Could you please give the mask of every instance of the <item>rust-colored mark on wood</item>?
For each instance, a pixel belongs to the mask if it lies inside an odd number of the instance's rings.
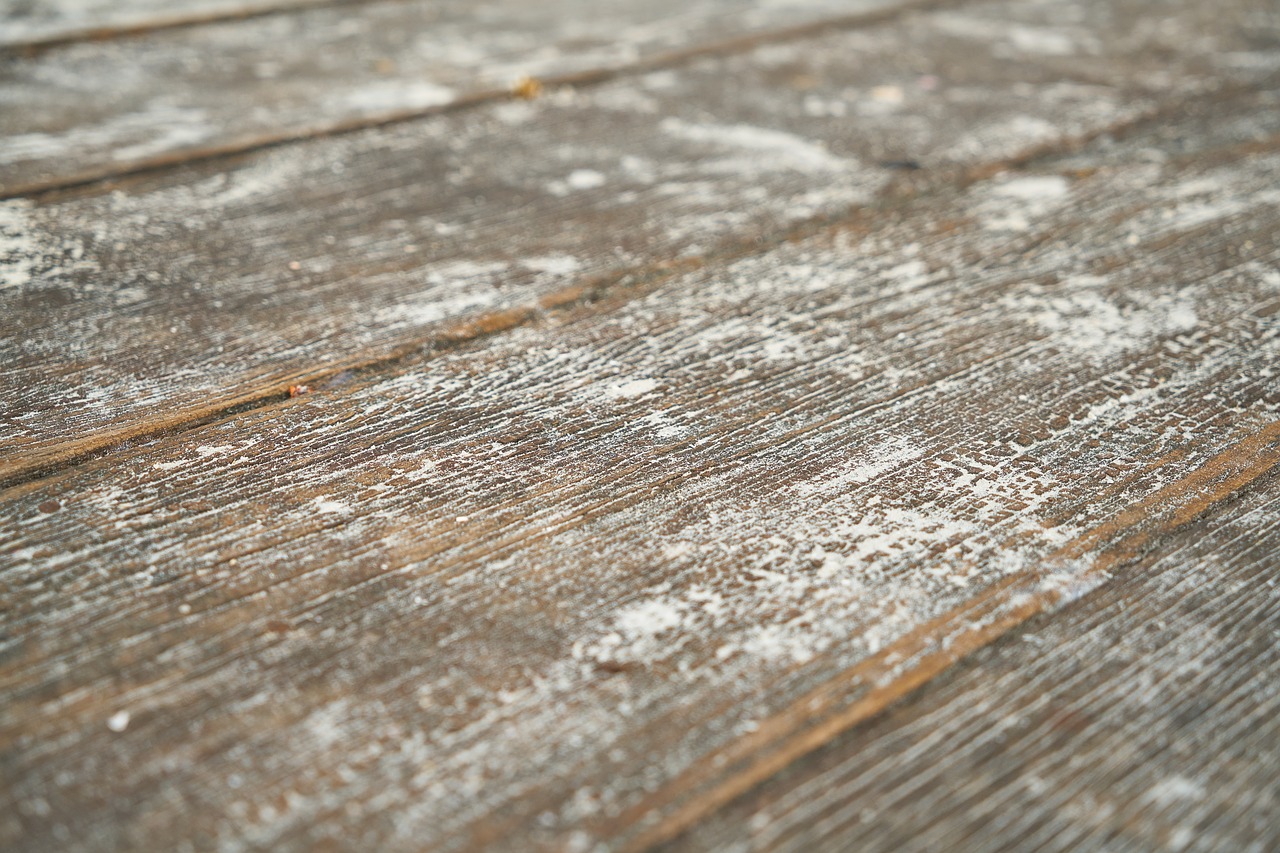
[[[543,84],[537,79],[530,76],[523,76],[516,81],[512,88],[512,93],[515,97],[526,100],[533,100],[539,97],[543,90]]]

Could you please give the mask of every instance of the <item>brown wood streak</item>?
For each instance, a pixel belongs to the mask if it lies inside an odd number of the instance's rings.
[[[1273,638],[1280,621],[1280,600],[1274,579],[1280,538],[1280,468],[1274,470],[1157,544],[1097,590],[1068,607],[1042,615],[962,662],[906,700],[800,761],[660,849],[689,850],[765,849],[798,851],[836,849],[850,836],[865,850],[1002,849],[1164,849],[1190,838],[1195,849],[1270,849],[1276,846],[1274,779],[1280,764],[1275,713],[1280,697],[1274,677],[1280,665]]]
[[[308,9],[333,8],[379,2],[404,2],[404,0],[291,0],[282,4],[271,0],[263,0],[259,5],[249,4],[239,9],[225,11],[189,12],[178,12],[133,24],[87,26],[44,37],[38,37],[0,44],[0,59],[10,56],[31,57],[50,50],[82,42],[124,39],[169,30],[200,26],[219,22],[248,20],[270,16],[296,13]]]
[[[41,481],[128,445],[174,435],[232,419],[257,409],[289,401],[291,385],[320,386],[340,375],[367,375],[410,365],[448,350],[459,348],[537,321],[546,312],[585,306],[608,295],[614,307],[639,296],[672,276],[702,266],[707,259],[689,259],[657,263],[645,270],[629,270],[597,277],[539,297],[536,305],[486,312],[459,320],[444,327],[429,339],[410,342],[376,358],[352,359],[326,365],[323,370],[301,369],[275,377],[269,389],[253,388],[208,407],[188,409],[172,415],[157,415],[131,429],[98,432],[72,443],[50,458],[36,456],[26,466],[0,466],[0,494],[16,496],[39,486]],[[759,243],[739,247],[725,258],[759,249]],[[629,282],[628,286],[614,287],[622,278]]]
[[[885,649],[851,667],[796,701],[753,732],[622,814],[612,829],[625,836],[625,826],[643,824],[644,815],[658,813],[675,802],[684,802],[659,823],[629,838],[623,849],[636,852],[667,842],[759,783],[853,727],[876,716],[965,657],[1061,602],[1063,590],[1043,585],[1043,572],[1023,572],[1000,581],[954,610],[916,628]],[[1213,457],[1192,475],[1163,487],[1135,505],[1066,544],[1046,562],[1069,561],[1090,553],[1097,555],[1088,575],[1113,573],[1138,558],[1151,540],[1173,533],[1280,466],[1280,421],[1276,421]]]
[[[451,113],[483,104],[520,97],[508,89],[489,89],[471,92],[442,105],[420,108],[398,109],[371,116],[341,119],[304,128],[288,128],[206,147],[171,152],[140,159],[123,167],[103,166],[86,169],[53,179],[16,184],[0,188],[0,199],[41,196],[60,191],[157,172],[187,164],[225,159],[317,138],[338,136]],[[933,11],[958,6],[974,0],[906,0],[893,7],[837,17],[670,50],[621,65],[550,75],[540,81],[546,88],[594,86],[623,77],[683,66],[699,59],[719,57],[745,52],[767,45],[802,40],[835,31],[873,26],[891,21],[911,13]],[[333,0],[338,6],[363,0]]]

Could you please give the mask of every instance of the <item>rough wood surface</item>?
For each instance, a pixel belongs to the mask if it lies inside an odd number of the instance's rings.
[[[374,0],[0,0],[0,47],[37,47],[90,39],[110,38],[133,33],[198,24],[230,18],[240,18],[310,7],[348,5]]]
[[[666,851],[993,850],[1223,851],[1280,849],[1280,587],[1280,480],[1273,473],[1263,484],[1162,542],[1131,569],[1063,612],[1039,618],[943,676],[876,721],[849,734],[710,819]]]
[[[906,162],[940,185],[1058,146],[1266,78],[1266,62],[1241,60],[1226,47],[1241,28],[1233,24],[1178,53],[1137,52],[1104,14],[1089,28],[1053,24],[1062,4],[996,3],[768,48],[522,103],[504,103],[421,121],[283,148],[0,207],[6,286],[0,292],[0,449],[0,481],[10,482],[126,440],[277,397],[291,384],[318,384],[349,368],[400,358],[426,345],[516,323],[604,281],[700,262],[816,218],[835,216],[919,176],[890,167]],[[1104,4],[1135,23],[1124,32],[1201,33],[1201,5]],[[1070,46],[1095,57],[1084,83]],[[1276,113],[1265,108],[1257,120],[1264,127]],[[1100,6],[1073,4],[1077,17]]]
[[[170,74],[185,97],[231,89],[215,118],[246,140],[235,156],[156,137],[158,116],[104,147],[159,144],[147,170],[0,203],[0,848],[7,850],[484,850],[801,849],[1077,846],[1092,850],[1273,845],[1276,767],[1273,675],[1280,405],[1280,12],[1265,0],[1089,0],[936,4],[871,25],[782,30],[823,3],[587,4],[600,15],[476,24],[507,5],[372,3],[276,12],[267,0],[226,23],[178,27],[137,2],[151,34],[108,39],[10,52],[6,72],[78,79],[101,57],[140,74],[133,95],[73,122],[65,102],[28,100],[24,111],[83,139],[127,115],[180,48],[203,58],[247,32],[299,34],[280,60],[252,39],[216,75]],[[335,48],[344,17],[355,64],[399,43],[406,66],[384,69],[392,119],[409,80],[466,91],[506,61],[589,71],[529,102],[478,97],[432,116],[282,145],[317,91],[372,93],[376,76],[304,57]],[[422,45],[456,46],[466,33],[481,59],[420,66]],[[429,9],[438,26],[413,47],[392,37]],[[241,75],[258,58],[291,69],[260,85]],[[551,35],[545,55],[506,37],[525,28]],[[194,1],[176,14],[226,16],[231,7]],[[238,124],[236,103],[268,105],[273,114]],[[1173,708],[1157,700],[1179,688],[1198,703]],[[718,27],[711,10],[757,10]],[[997,652],[946,672],[993,641]]]
[[[371,2],[354,15],[348,4],[329,4],[304,12],[158,32],[148,37],[79,43],[0,64],[0,195],[11,195],[149,168],[192,157],[246,150],[286,140],[395,121],[479,100],[506,98],[522,77],[577,81],[601,79],[625,70],[661,67],[693,54],[745,49],[753,35],[775,39],[820,29],[869,23],[909,8],[948,5],[934,0],[798,0],[782,4],[758,0],[571,0],[554,2]]]
[[[1280,274],[1277,270],[1280,156],[1244,97],[1217,105],[1219,143],[1159,163],[1102,142],[1073,157],[913,200],[891,200],[800,239],[696,269],[621,283],[520,327],[344,378],[332,387],[125,450],[4,491],[6,642],[0,674],[4,774],[15,781],[5,827],[14,848],[199,847],[306,849],[363,838],[380,849],[637,849],[670,837],[1044,607],[1076,597],[1280,462]]]

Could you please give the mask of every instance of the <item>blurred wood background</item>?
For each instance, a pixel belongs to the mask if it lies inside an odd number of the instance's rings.
[[[1274,0],[650,0],[438,0],[223,0],[0,3],[0,846],[7,850],[721,850],[1276,850],[1280,842],[1280,13]]]

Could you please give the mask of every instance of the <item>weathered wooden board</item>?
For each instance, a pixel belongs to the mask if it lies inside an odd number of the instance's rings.
[[[86,452],[278,395],[292,383],[316,384],[346,369],[397,358],[438,340],[468,336],[536,316],[539,306],[574,298],[601,281],[677,268],[868,201],[905,173],[882,166],[886,160],[918,163],[927,179],[943,182],[1125,124],[1264,73],[1221,52],[1132,55],[1101,15],[1095,39],[1044,22],[1065,6],[1006,3],[914,18],[874,29],[788,44],[522,103],[499,104],[424,121],[260,152],[236,162],[209,163],[100,188],[0,206],[7,284],[0,294],[0,481],[13,481]],[[1097,50],[1094,84],[1063,81],[1078,58],[1002,50],[1033,24]],[[1160,31],[1181,32],[1199,19],[1199,4],[1162,5]],[[1275,124],[1276,110],[1263,108],[1257,122]]]
[[[250,149],[271,143],[404,119],[459,104],[507,97],[521,76],[594,80],[625,69],[652,68],[675,62],[691,52],[742,49],[752,33],[777,38],[797,29],[807,33],[817,23],[846,26],[875,21],[902,9],[945,4],[930,0],[802,0],[781,4],[758,0],[566,0],[557,3],[422,1],[369,4],[354,15],[346,5],[165,32],[124,40],[80,43],[0,64],[0,194],[16,194],[219,153]]]
[[[0,47],[33,46],[96,38],[107,38],[127,33],[159,29],[319,6],[353,5],[371,0],[0,0]]]
[[[883,717],[851,733],[705,822],[667,850],[1027,850],[1190,851],[1280,849],[1280,627],[1280,480],[1273,474],[1259,487],[1167,540],[1109,585],[1064,612],[1041,618],[962,664]]]
[[[1243,97],[1217,104],[1248,141],[1159,162],[1119,158],[1102,142],[1079,157],[912,202],[886,201],[810,237],[690,272],[624,282],[529,325],[350,377],[345,384],[141,445],[5,491],[0,543],[8,636],[0,660],[0,743],[14,807],[1,810],[12,848],[197,847],[308,849],[357,838],[378,849],[633,849],[668,837],[1050,603],[1075,596],[1280,462],[1280,189],[1276,138],[1256,139],[1255,100]]]

